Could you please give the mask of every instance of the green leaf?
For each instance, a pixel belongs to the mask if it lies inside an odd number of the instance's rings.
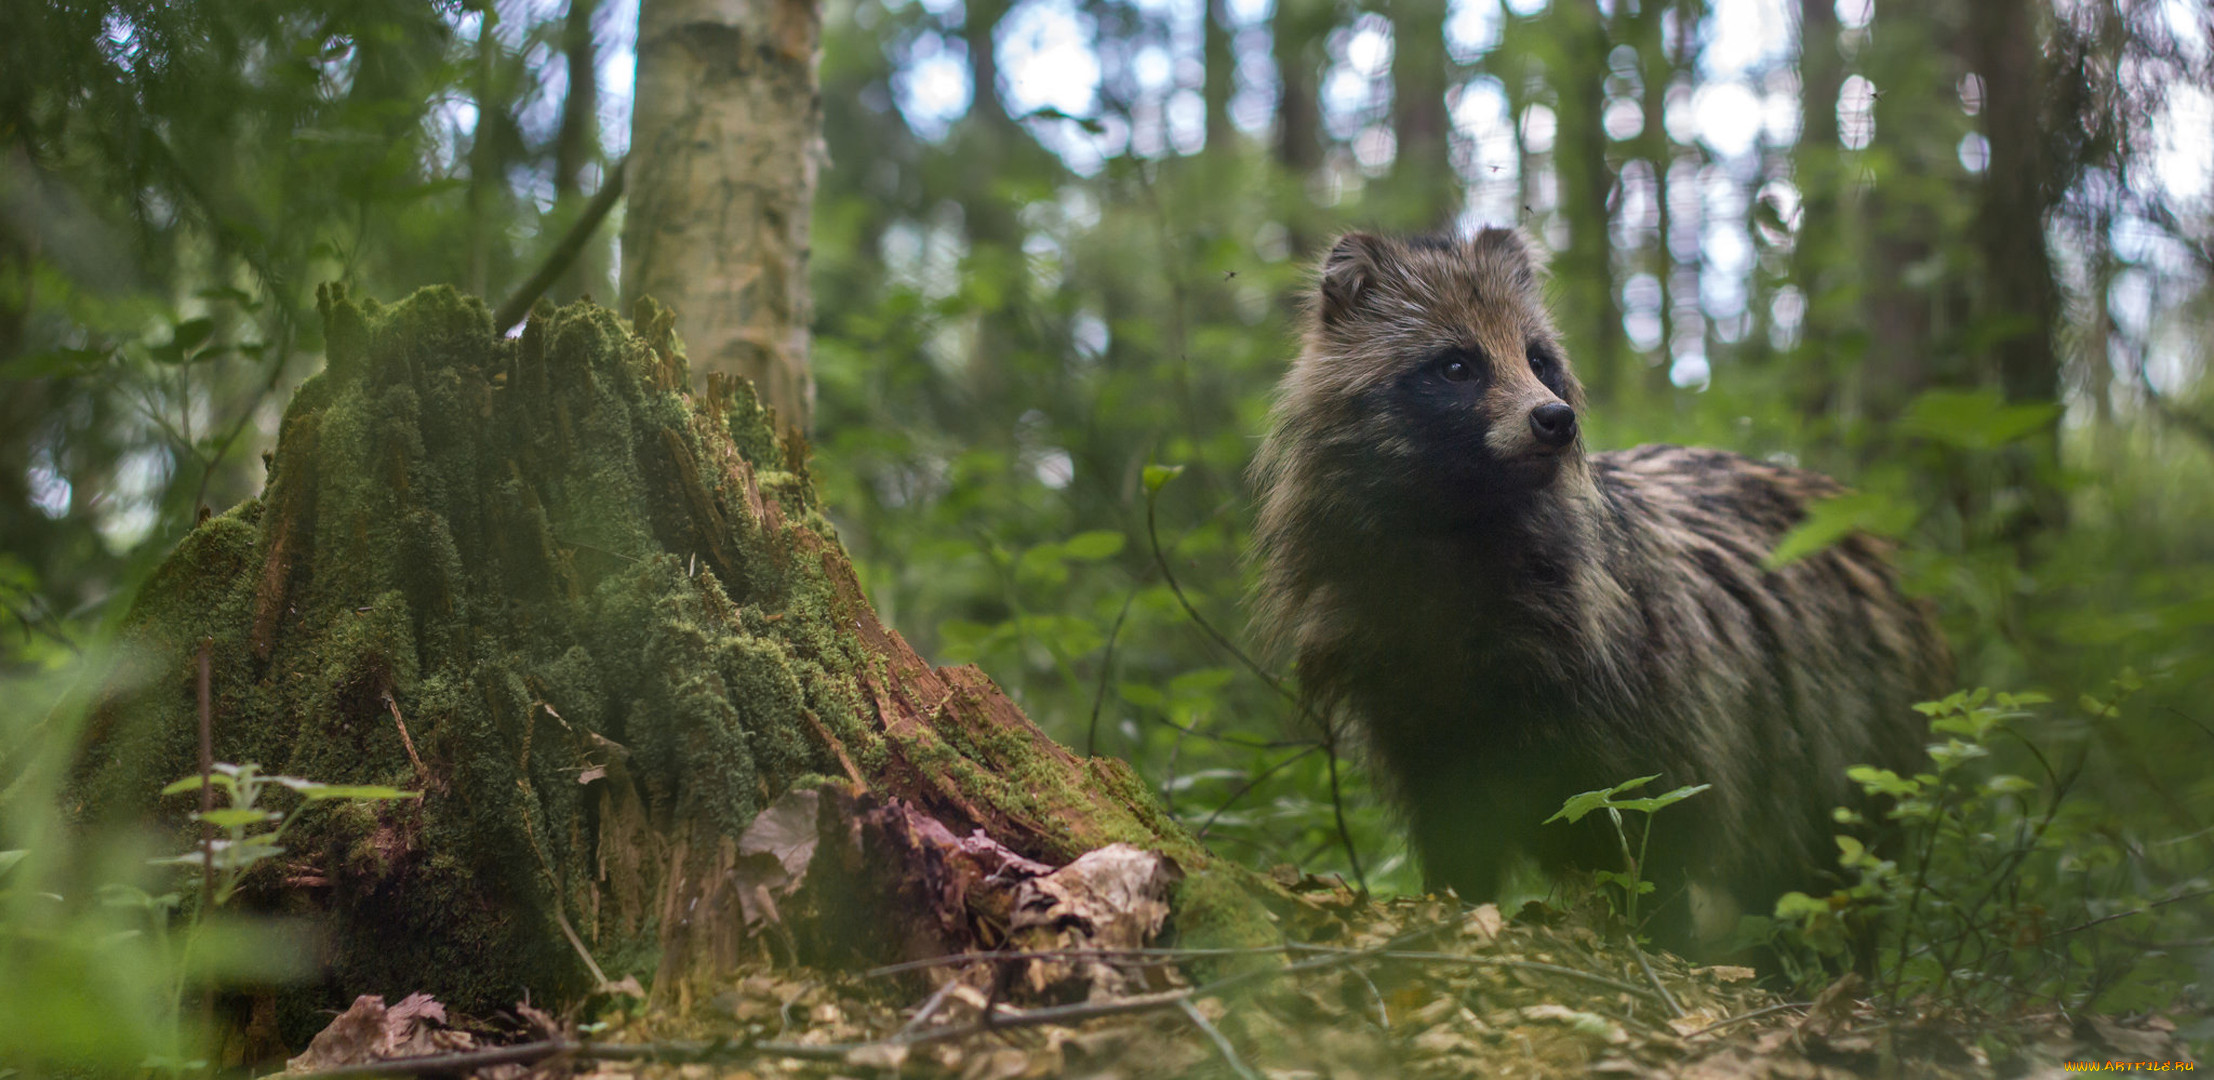
[[[1185,470],[1185,465],[1166,466],[1149,464],[1143,468],[1143,483],[1148,494],[1156,493]]]
[[[2018,441],[2050,426],[2062,412],[2060,404],[2041,402],[2009,404],[1995,388],[1969,391],[1937,389],[1923,392],[1911,403],[1898,423],[1901,430],[1961,449],[1989,450]]]
[[[1643,786],[1659,778],[1659,773],[1637,778],[1622,782],[1607,790],[1608,795],[1617,795]]]
[[[1235,677],[1235,673],[1227,667],[1211,667],[1184,673],[1171,679],[1168,686],[1168,693],[1174,698],[1191,698],[1208,697],[1225,686]]]
[[[422,798],[423,793],[381,785],[317,785],[302,791],[303,796],[310,801],[344,800],[367,801],[378,801]]]
[[[1848,777],[1858,783],[1870,794],[1888,795],[1897,798],[1918,795],[1922,789],[1922,785],[1913,779],[1903,778],[1893,771],[1866,766],[1855,766],[1847,770]]]
[[[30,852],[26,849],[0,850],[0,876],[4,876],[8,871],[27,857]]]
[[[282,814],[244,808],[225,808],[192,815],[195,819],[222,828],[241,828],[259,824],[273,823],[282,820]]]
[[[195,775],[172,782],[161,789],[160,794],[164,796],[198,790],[202,785],[202,777]],[[209,776],[214,785],[228,791],[235,791],[235,781],[233,777],[220,772],[216,772]]]
[[[172,346],[181,352],[188,352],[207,342],[213,335],[215,328],[213,319],[203,317],[189,320],[177,324],[172,335]]]
[[[1117,687],[1118,695],[1127,703],[1142,708],[1163,708],[1166,703],[1166,697],[1159,689],[1146,684],[1130,682],[1120,682]]]
[[[1789,920],[1799,920],[1810,916],[1830,914],[1831,906],[1827,899],[1818,899],[1801,892],[1794,891],[1786,893],[1777,899],[1774,910],[1774,918]]]
[[[1576,823],[1584,816],[1608,805],[1611,789],[1601,789],[1577,794],[1564,801],[1559,811],[1542,823],[1548,824],[1563,819],[1570,823]]]
[[[1055,586],[1068,580],[1069,572],[1064,562],[1062,545],[1055,543],[1047,543],[1030,548],[1017,561],[1016,570],[1017,577]]]
[[[1082,560],[1097,560],[1107,558],[1119,553],[1126,545],[1126,538],[1122,533],[1104,530],[1095,530],[1081,533],[1068,539],[1062,546],[1067,557]]]
[[[1898,498],[1877,491],[1852,491],[1814,503],[1808,509],[1806,518],[1781,539],[1765,561],[1766,568],[1773,570],[1819,552],[1855,533],[1881,537],[1896,537],[1907,531],[1921,515],[1918,508]]]
[[[1682,800],[1711,788],[1711,783],[1685,786],[1658,796],[1616,801],[1613,805],[1620,809],[1637,810],[1650,814]]]
[[[92,374],[105,364],[111,355],[108,350],[85,348],[60,348],[17,357],[0,365],[0,379],[13,380],[53,377],[72,377]]]

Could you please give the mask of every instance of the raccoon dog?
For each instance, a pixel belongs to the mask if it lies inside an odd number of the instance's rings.
[[[1296,660],[1303,691],[1317,711],[1351,720],[1407,822],[1428,879],[1469,899],[1489,899],[1518,852],[1546,868],[1619,869],[1622,856],[1601,814],[1574,826],[1540,824],[1571,794],[1658,772],[1661,786],[1709,782],[1713,789],[1660,817],[1647,858],[1663,943],[1707,952],[1734,910],[1762,911],[1783,889],[1816,887],[1837,865],[1832,808],[1862,801],[1844,770],[1862,762],[1903,769],[1917,761],[1922,726],[1910,705],[1947,692],[1952,662],[1925,608],[1901,595],[1881,544],[1860,535],[1776,570],[1764,560],[1815,500],[1842,490],[1828,477],[1713,450],[1657,445],[1587,454],[1580,431],[1584,395],[1542,301],[1539,262],[1517,232],[1487,228],[1472,238],[1344,236],[1327,255],[1307,320],[1303,352],[1288,372],[1252,475],[1259,498],[1254,626],[1265,643]]]

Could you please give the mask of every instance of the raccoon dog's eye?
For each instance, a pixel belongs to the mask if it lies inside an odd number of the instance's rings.
[[[1528,357],[1528,364],[1532,371],[1541,378],[1548,374],[1552,367],[1551,359],[1542,352],[1531,352]]]
[[[1456,382],[1466,382],[1474,378],[1475,374],[1473,367],[1463,359],[1455,358],[1448,358],[1440,364],[1440,372],[1445,379]]]

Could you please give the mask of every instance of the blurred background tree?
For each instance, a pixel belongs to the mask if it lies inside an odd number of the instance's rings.
[[[2214,711],[2214,406],[2206,377],[2214,263],[2214,15],[2177,0],[1945,0],[1897,7],[1847,0],[826,0],[820,13],[823,165],[802,242],[811,253],[813,436],[825,499],[884,616],[939,662],[978,661],[1061,740],[1131,760],[1183,817],[1234,858],[1350,872],[1316,735],[1182,609],[1237,635],[1249,504],[1242,474],[1286,360],[1310,260],[1336,229],[1520,225],[1554,251],[1552,287],[1575,360],[1593,391],[1595,445],[1696,441],[1837,472],[1863,494],[1825,506],[1815,525],[1899,536],[1913,585],[1942,609],[1968,684],[2045,688],[2066,701],[2132,665],[2151,682],[2123,719],[2092,724],[2090,780],[2138,892],[2180,887],[2212,864]],[[539,267],[630,147],[631,102],[648,84],[632,0],[109,3],[63,1],[0,10],[0,664],[26,678],[92,646],[152,563],[197,517],[254,493],[285,391],[321,362],[312,288],[327,280],[387,299],[438,281],[505,299]],[[635,199],[558,280],[554,295],[611,298],[636,274],[643,206]],[[1372,886],[1415,888],[1398,830],[1354,775],[1344,805]],[[1186,466],[1149,507],[1148,463]]]

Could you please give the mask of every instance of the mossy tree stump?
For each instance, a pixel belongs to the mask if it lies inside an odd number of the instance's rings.
[[[726,884],[738,835],[782,793],[821,782],[915,808],[963,837],[975,829],[1024,857],[1055,865],[1116,840],[1163,852],[1191,872],[1179,901],[1185,932],[1232,921],[1242,890],[1160,807],[1120,760],[1080,758],[1044,737],[977,668],[934,669],[877,620],[818,505],[798,438],[781,438],[745,383],[720,380],[693,397],[667,310],[643,301],[630,324],[589,303],[537,311],[517,340],[498,337],[482,304],[440,287],[388,307],[324,293],[329,363],[290,402],[263,495],[199,525],[152,578],[126,621],[126,660],[93,715],[72,798],[80,818],[111,821],[159,810],[180,827],[186,806],[156,798],[163,783],[197,771],[194,654],[212,643],[216,758],[329,782],[391,784],[425,791],[420,802],[352,806],[302,821],[288,856],[255,879],[254,903],[321,914],[329,930],[328,994],[432,992],[467,1010],[587,990],[592,956],[611,979],[638,973],[658,996],[725,961],[740,902]]]

